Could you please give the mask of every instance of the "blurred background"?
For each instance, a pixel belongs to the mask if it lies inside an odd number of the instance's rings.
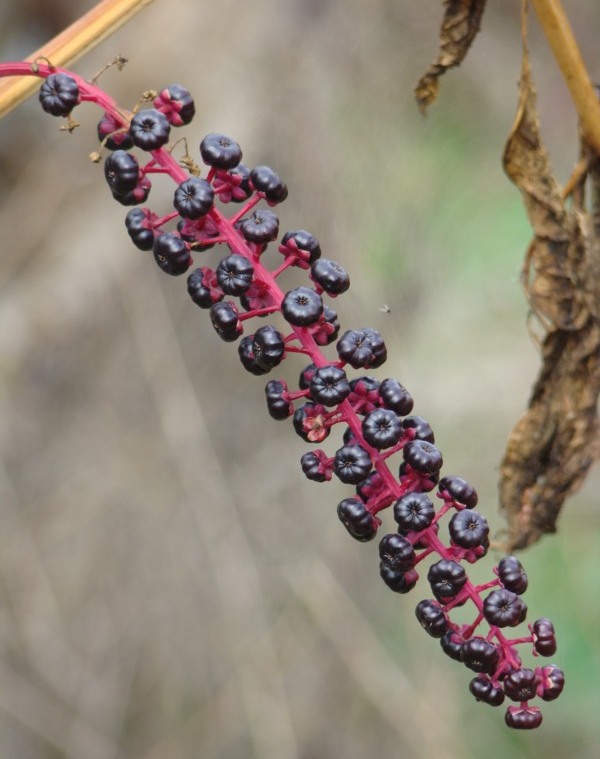
[[[76,112],[82,127],[70,136],[31,99],[0,122],[0,447],[0,756],[7,759],[323,759],[524,758],[590,759],[599,755],[600,583],[598,469],[562,513],[558,532],[520,555],[530,577],[529,618],[552,617],[559,637],[558,661],[568,680],[562,699],[544,706],[545,724],[532,735],[507,731],[501,710],[476,703],[467,690],[470,673],[447,658],[416,623],[413,608],[426,589],[397,597],[378,578],[377,541],[361,545],[350,538],[337,519],[336,504],[349,490],[340,484],[317,485],[303,478],[298,461],[307,447],[286,423],[275,423],[266,413],[262,381],[241,369],[235,347],[219,341],[207,317],[187,297],[184,278],[168,278],[129,241],[123,222],[127,209],[113,203],[100,167],[89,162],[100,112],[88,104]],[[520,61],[519,2],[491,3],[466,63],[443,78],[439,101],[423,119],[413,102],[412,87],[436,54],[442,4],[437,0],[273,0],[157,1],[73,68],[88,78],[119,53],[130,59],[124,72],[107,71],[101,85],[130,108],[145,90],[176,82],[188,86],[196,98],[196,120],[183,130],[193,154],[204,133],[222,130],[242,143],[245,163],[273,165],[290,187],[280,229],[307,228],[319,238],[323,252],[349,270],[353,288],[335,303],[344,329],[372,325],[384,334],[391,358],[377,376],[395,376],[411,390],[416,413],[430,420],[446,462],[444,470],[472,480],[495,535],[504,528],[495,493],[498,466],[509,431],[525,407],[539,362],[518,277],[530,232],[517,192],[501,172],[501,153],[515,112]],[[577,159],[576,119],[560,75],[532,18],[531,51],[546,141],[562,182]],[[0,6],[0,59],[24,58],[94,4],[80,0],[24,0]],[[565,2],[592,77],[600,78],[600,5]],[[173,187],[156,179],[148,206],[167,210]],[[491,554],[473,574],[488,580],[496,557]],[[290,357],[283,373],[293,379],[304,365]]]

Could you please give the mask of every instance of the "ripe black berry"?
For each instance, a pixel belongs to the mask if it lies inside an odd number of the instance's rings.
[[[301,464],[302,470],[307,479],[318,482],[323,482],[331,479],[331,471],[327,463],[326,458],[322,451],[309,451],[302,455],[301,460]]]
[[[405,416],[411,412],[413,407],[413,399],[409,392],[396,380],[392,378],[387,378],[382,381],[379,386],[379,393],[383,406],[394,411],[400,416]]]
[[[413,532],[420,532],[430,526],[433,520],[435,514],[435,510],[431,501],[426,494],[416,492],[407,494],[400,498],[394,505],[394,518],[398,524],[400,529],[404,533]]]
[[[341,265],[336,262],[324,258],[320,258],[311,265],[311,279],[332,297],[334,297],[347,291],[350,286],[350,280],[348,275]]]
[[[323,313],[323,303],[320,295],[310,288],[304,287],[298,287],[286,293],[281,304],[281,311],[285,319],[291,324],[295,326],[305,327],[316,323],[320,318]]]
[[[531,627],[533,638],[534,649],[536,653],[542,656],[553,656],[557,649],[554,626],[550,620],[546,618],[542,618],[535,621]]]
[[[340,359],[350,364],[354,369],[365,368],[376,368],[383,364],[387,358],[387,350],[382,337],[378,331],[370,328],[365,328],[358,330],[347,330],[338,341],[336,347]]]
[[[252,349],[256,362],[264,369],[269,370],[280,364],[285,355],[285,344],[283,336],[274,326],[267,325],[258,329],[253,336]]]
[[[424,600],[419,602],[415,610],[416,616],[424,630],[431,636],[435,638],[440,638],[448,631],[448,620],[445,613],[438,602],[433,600]]]
[[[542,714],[538,707],[517,707],[509,706],[505,714],[505,722],[507,726],[516,729],[536,729],[542,722]]]
[[[200,144],[200,152],[204,163],[213,167],[224,170],[229,170],[237,167],[241,160],[242,156],[242,152],[238,143],[231,138],[223,134],[216,133],[212,133],[205,136]]]
[[[151,212],[147,209],[134,208],[128,212],[125,221],[126,227],[130,237],[134,244],[142,251],[152,250],[155,237],[154,231],[151,224]]]
[[[243,366],[248,372],[256,376],[260,376],[266,374],[269,370],[259,365],[256,359],[252,348],[254,335],[242,337],[238,345],[238,355]],[[267,402],[270,412],[269,399],[267,396]]]
[[[279,380],[271,380],[266,383],[265,390],[267,405],[270,416],[277,420],[282,420],[287,418],[293,414],[293,404],[283,396],[288,390],[286,383]]]
[[[245,165],[240,163],[235,167],[227,171],[223,170],[217,170],[213,182],[214,189],[220,200],[224,203],[232,202],[239,203],[243,202],[251,196],[253,191],[250,185],[250,171]]]
[[[545,701],[552,701],[559,697],[564,687],[565,681],[564,672],[554,665],[549,665],[535,671],[538,678],[537,694]]]
[[[381,562],[392,571],[397,572],[406,572],[413,568],[416,560],[416,556],[412,545],[408,539],[397,533],[391,533],[383,537],[379,545],[379,553]]]
[[[335,406],[343,401],[350,394],[350,386],[345,373],[342,369],[332,365],[328,365],[317,369],[313,372],[309,382],[310,394],[313,400],[326,406]]]
[[[411,430],[415,439],[423,440],[432,443],[436,442],[435,441],[433,430],[427,421],[421,417],[417,416],[407,416],[403,421],[403,425],[406,430]]]
[[[486,519],[479,513],[473,510],[463,510],[453,515],[449,523],[449,530],[451,538],[455,545],[468,549],[483,545],[488,537],[489,530],[489,526]]]
[[[527,590],[528,584],[528,578],[520,561],[514,556],[507,556],[502,558],[498,565],[498,576],[503,586],[508,590],[519,595],[523,594]]]
[[[251,170],[250,179],[255,190],[264,194],[266,200],[271,203],[278,203],[282,202],[286,199],[288,192],[287,187],[276,173],[269,166],[257,166]]]
[[[440,640],[441,647],[445,654],[456,661],[462,662],[462,651],[465,641],[456,631],[449,629],[442,637]]]
[[[376,535],[376,526],[374,525],[372,516],[364,504],[358,498],[346,498],[339,503],[337,509],[338,516],[352,537],[362,542],[370,541]]]
[[[534,698],[536,695],[538,680],[536,674],[533,670],[526,668],[521,668],[510,672],[504,679],[504,689],[507,696],[512,700],[518,702],[524,702]]]
[[[208,309],[215,303],[219,301],[224,297],[224,293],[218,286],[215,273],[213,270],[207,267],[196,268],[188,277],[187,282],[188,292],[193,302],[202,308]]]
[[[213,187],[205,180],[200,178],[192,177],[180,183],[175,192],[173,204],[182,218],[196,220],[208,213],[213,206],[214,198],[214,192]]]
[[[156,109],[147,109],[138,112],[132,118],[130,124],[130,132],[134,145],[141,149],[149,151],[156,150],[166,144],[169,140],[171,126],[166,116]]]
[[[305,230],[295,230],[286,232],[282,239],[279,251],[287,257],[292,255],[298,258],[298,265],[302,268],[307,268],[321,256],[321,250],[317,239],[309,232]]]
[[[165,272],[171,275],[180,275],[186,272],[191,264],[192,260],[185,242],[180,238],[170,233],[162,233],[155,238],[153,246],[154,258],[161,269]]]
[[[106,180],[110,188],[113,193],[122,194],[132,191],[137,186],[140,174],[138,161],[134,155],[123,150],[117,150],[107,156],[104,165],[104,171]]]
[[[505,589],[500,589],[493,591],[486,596],[483,603],[483,612],[485,617],[489,624],[499,627],[515,626],[525,620],[527,610],[527,606],[517,594]]]
[[[56,73],[48,76],[42,84],[39,95],[39,100],[44,111],[55,116],[67,116],[80,101],[80,95],[78,86],[76,82],[71,76],[61,73]]]
[[[370,376],[361,376],[350,381],[351,392],[348,399],[357,414],[363,415],[369,413],[378,407],[379,395],[378,396],[379,381]]]
[[[441,559],[430,566],[427,577],[437,601],[447,602],[456,596],[460,591],[466,582],[467,576],[464,567],[456,562],[451,560]]]
[[[255,211],[248,217],[239,222],[239,228],[243,236],[247,241],[259,244],[265,244],[273,240],[277,237],[279,226],[279,219],[273,212],[267,209],[261,209]]]
[[[214,328],[218,335],[226,342],[234,342],[242,333],[243,329],[238,317],[238,311],[236,305],[230,301],[221,301],[212,305],[210,309],[210,317]]]
[[[406,444],[403,450],[403,455],[404,461],[417,471],[427,474],[435,474],[441,469],[443,462],[442,454],[436,446],[424,440],[415,439]]]
[[[104,144],[106,148],[112,151],[117,149],[128,150],[133,147],[133,142],[128,130],[118,123],[111,114],[105,112],[103,118],[98,122],[97,129],[98,138]]]
[[[145,176],[141,176],[138,181],[137,185],[131,190],[125,193],[113,192],[112,195],[115,200],[125,206],[137,205],[146,201],[151,188],[150,180]]]
[[[355,485],[367,477],[372,467],[372,462],[368,453],[363,447],[358,444],[346,445],[336,451],[334,462],[334,472],[342,482]]]
[[[463,505],[467,508],[474,508],[478,502],[478,496],[475,490],[467,481],[460,477],[456,476],[445,476],[440,481],[438,487],[439,494],[447,494],[455,501]]]
[[[251,285],[254,272],[254,268],[250,260],[245,257],[238,254],[231,254],[221,260],[216,270],[216,276],[218,284],[225,294],[235,296],[239,296],[245,293]]]
[[[395,412],[388,409],[375,409],[367,414],[362,421],[362,430],[364,438],[368,444],[378,449],[383,449],[393,447],[400,439],[403,429],[401,422]]]
[[[313,326],[312,335],[317,345],[322,346],[329,345],[337,340],[340,329],[340,323],[336,312],[325,304],[323,314],[319,321]]]
[[[461,655],[463,663],[470,669],[476,672],[491,674],[495,671],[499,661],[499,653],[495,645],[480,637],[472,637],[465,641],[461,650]]]
[[[164,115],[172,126],[178,127],[189,124],[192,120],[195,114],[195,106],[192,96],[187,88],[177,84],[172,84],[162,89],[154,100],[154,107]]]
[[[505,701],[505,694],[501,685],[493,683],[486,675],[481,674],[470,681],[469,688],[470,691],[477,701],[482,701],[492,706],[499,706]]]
[[[393,591],[400,594],[406,594],[415,587],[419,576],[416,570],[412,569],[407,572],[395,571],[389,568],[385,563],[380,562],[380,575],[385,584]]]

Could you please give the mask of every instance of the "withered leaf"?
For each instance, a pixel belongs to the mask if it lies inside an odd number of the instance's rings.
[[[600,337],[598,283],[600,242],[597,228],[584,209],[582,196],[568,208],[553,173],[547,153],[541,141],[535,94],[525,48],[519,90],[519,103],[516,118],[504,152],[504,170],[521,192],[534,235],[523,269],[523,282],[532,311],[539,319],[544,331],[541,343],[542,365],[530,398],[528,408],[511,433],[501,465],[499,485],[500,506],[506,511],[509,533],[508,550],[523,548],[556,529],[556,521],[566,498],[581,485],[598,451],[598,396],[600,392]]]
[[[481,20],[485,6],[487,0],[446,0],[444,16],[440,32],[440,42],[438,56],[418,82],[415,88],[415,96],[420,109],[424,113],[426,108],[436,100],[439,90],[439,79],[448,69],[459,65],[464,59],[480,27]]]

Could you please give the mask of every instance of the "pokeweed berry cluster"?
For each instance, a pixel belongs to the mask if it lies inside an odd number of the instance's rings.
[[[473,584],[465,568],[485,556],[489,547],[489,525],[477,508],[478,497],[474,488],[460,476],[441,476],[443,459],[428,421],[413,414],[413,397],[396,378],[377,379],[369,373],[383,365],[388,355],[384,340],[377,330],[367,327],[340,332],[340,323],[331,302],[350,288],[349,275],[340,264],[323,256],[316,236],[301,228],[280,233],[276,206],[287,198],[288,188],[275,171],[266,166],[246,167],[239,144],[229,136],[209,133],[200,143],[199,154],[205,173],[186,152],[184,161],[177,161],[168,147],[172,128],[188,124],[194,115],[194,103],[187,88],[175,84],[153,94],[146,105],[132,114],[121,109],[96,85],[49,65],[2,64],[0,75],[37,75],[45,78],[39,97],[43,109],[55,116],[71,118],[72,109],[83,101],[93,101],[104,110],[97,134],[109,153],[104,162],[105,179],[114,198],[130,209],[124,222],[135,247],[151,252],[160,269],[171,276],[187,274],[187,290],[194,303],[207,311],[215,331],[225,342],[237,342],[240,362],[251,375],[267,375],[292,353],[303,357],[305,364],[294,390],[282,379],[269,379],[265,385],[267,412],[276,420],[291,419],[297,435],[314,446],[301,457],[301,469],[309,480],[321,483],[336,478],[354,490],[337,505],[337,515],[351,536],[361,542],[372,541],[382,527],[381,511],[390,508],[397,526],[379,540],[380,576],[391,590],[402,595],[416,587],[421,572],[426,574],[428,596],[416,605],[416,617],[426,633],[439,641],[443,652],[475,674],[468,686],[475,699],[495,707],[511,700],[504,717],[508,727],[528,730],[540,726],[542,713],[532,700],[554,701],[563,690],[564,673],[554,664],[525,668],[518,652],[523,645],[535,656],[552,657],[556,650],[555,631],[549,619],[536,619],[521,636],[510,637],[510,631],[525,621],[528,609],[522,598],[529,581],[518,558],[505,555],[494,568],[494,578],[485,584]],[[175,183],[172,208],[163,216],[145,206],[153,174],[168,174]],[[308,284],[286,290],[279,285],[290,266],[307,271]],[[332,455],[319,447],[339,424],[342,444]],[[271,244],[276,245],[282,262],[270,270],[262,257]],[[453,610],[471,605],[472,622],[453,622]],[[211,266],[205,255],[212,247],[219,251]],[[268,322],[251,330],[248,323],[267,318]],[[195,255],[203,257],[200,265],[192,269]]]

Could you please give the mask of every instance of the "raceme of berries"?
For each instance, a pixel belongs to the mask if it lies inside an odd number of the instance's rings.
[[[380,380],[368,373],[386,363],[386,342],[377,330],[362,326],[341,332],[336,312],[327,301],[346,293],[351,281],[341,265],[323,257],[316,236],[302,228],[280,233],[276,206],[287,198],[288,188],[275,171],[268,166],[245,167],[239,143],[227,135],[211,133],[200,141],[199,156],[206,168],[204,175],[190,155],[178,162],[170,145],[171,129],[189,123],[195,111],[191,93],[179,84],[161,89],[150,106],[131,113],[122,109],[94,83],[45,63],[0,63],[0,76],[37,76],[44,79],[39,97],[43,109],[54,116],[70,118],[72,109],[88,100],[103,110],[97,134],[108,154],[104,160],[105,179],[115,200],[135,207],[126,214],[125,227],[135,246],[152,254],[161,271],[176,277],[188,272],[187,289],[193,302],[208,312],[216,334],[227,342],[237,342],[241,364],[251,375],[264,376],[294,353],[304,360],[296,390],[280,379],[268,379],[265,388],[267,412],[274,420],[291,420],[295,432],[312,447],[301,456],[301,469],[308,479],[321,484],[335,478],[353,488],[337,505],[337,516],[351,536],[359,542],[373,541],[382,526],[383,510],[390,509],[395,525],[379,542],[380,576],[392,591],[404,595],[419,585],[420,574],[426,574],[425,597],[417,602],[416,617],[426,633],[439,641],[442,652],[475,674],[467,688],[476,700],[494,707],[509,702],[504,723],[515,729],[538,728],[543,716],[533,700],[554,701],[564,689],[564,673],[554,664],[532,668],[523,666],[520,651],[524,646],[534,657],[555,655],[556,635],[549,618],[536,619],[522,634],[511,637],[508,631],[526,622],[527,608],[522,598],[529,582],[520,561],[512,555],[500,560],[489,583],[477,584],[469,579],[466,567],[487,555],[490,529],[484,516],[476,510],[477,491],[461,476],[441,476],[443,459],[428,421],[413,414],[413,398],[398,380],[388,377]],[[168,175],[174,183],[173,207],[166,210],[141,207],[151,192],[150,174]],[[307,271],[307,285],[285,289],[285,273],[291,267]],[[277,268],[268,268],[261,257],[271,242],[283,257]],[[331,452],[319,447],[339,424],[343,444]],[[471,609],[471,622],[455,622],[453,611]]]

